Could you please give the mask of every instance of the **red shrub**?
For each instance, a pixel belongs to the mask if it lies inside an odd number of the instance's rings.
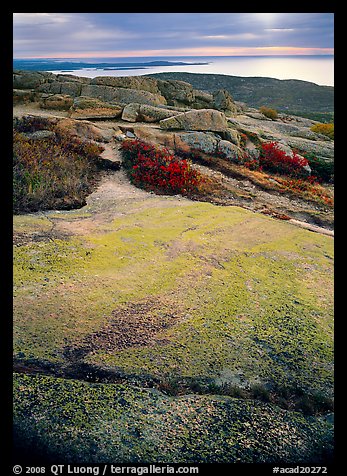
[[[274,142],[270,142],[261,144],[262,148],[259,159],[259,165],[266,170],[277,173],[298,177],[307,175],[307,171],[304,169],[309,163],[307,159],[298,155],[294,152],[292,156],[287,155],[280,147],[278,143]]]
[[[169,193],[179,193],[184,194],[195,191],[204,180],[201,174],[197,171],[191,168],[190,162],[185,159],[180,159],[164,148],[160,148],[151,145],[139,140],[127,140],[122,143],[122,148],[124,159],[124,164],[134,184],[150,190],[160,190]]]

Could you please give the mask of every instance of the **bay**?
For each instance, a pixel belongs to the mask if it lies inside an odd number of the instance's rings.
[[[55,69],[50,70],[55,73],[66,73],[84,77],[109,76],[130,76],[145,75],[162,72],[183,72],[213,74],[221,74],[246,77],[267,77],[279,79],[294,79],[312,82],[319,85],[334,86],[334,55],[314,56],[296,56],[253,56],[213,57],[209,56],[203,57],[156,57],[102,58],[84,58],[80,60],[83,65],[80,69],[67,70]],[[190,63],[179,65],[162,65],[154,66],[149,63],[153,61],[162,61]],[[116,67],[94,67],[97,62],[104,63],[117,63]],[[135,67],[126,64],[135,62],[141,64]],[[93,63],[93,67],[88,68],[88,62]],[[64,63],[69,60],[64,58]],[[70,61],[79,61],[75,59]]]

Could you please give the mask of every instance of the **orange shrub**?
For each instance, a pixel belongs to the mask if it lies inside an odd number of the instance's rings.
[[[276,110],[269,108],[265,106],[261,106],[259,110],[259,112],[260,112],[268,118],[271,119],[276,119],[278,116],[278,114]]]

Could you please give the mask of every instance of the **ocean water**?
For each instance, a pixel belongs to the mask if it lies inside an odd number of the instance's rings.
[[[163,72],[182,72],[230,75],[248,77],[267,77],[279,79],[294,79],[308,81],[320,85],[334,86],[334,55],[325,56],[249,56],[227,57],[167,57],[115,58],[94,58],[69,61],[80,61],[84,63],[82,69],[66,70],[51,69],[55,73],[67,73],[85,77],[108,76],[132,76]],[[91,68],[85,67],[87,62],[94,63],[124,63],[124,69],[117,69]],[[192,64],[164,66],[147,66],[146,62],[159,61],[179,61],[189,63],[206,63],[204,64]],[[142,63],[141,67],[128,68],[126,63]]]

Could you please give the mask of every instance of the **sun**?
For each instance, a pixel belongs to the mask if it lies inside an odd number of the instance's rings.
[[[255,16],[257,20],[262,21],[266,26],[270,26],[276,19],[278,15],[278,13],[254,13],[253,15]]]

